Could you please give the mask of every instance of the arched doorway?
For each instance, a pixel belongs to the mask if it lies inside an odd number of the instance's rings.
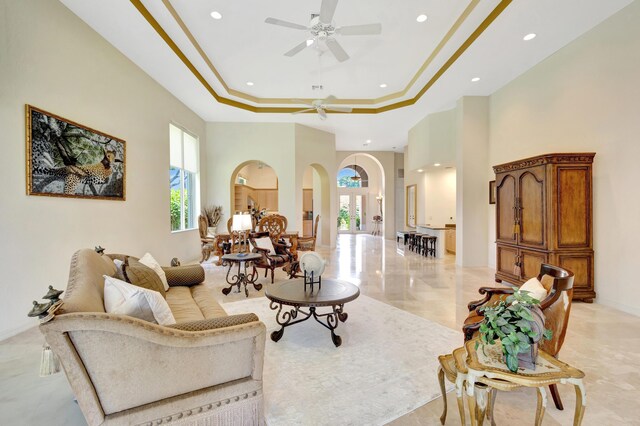
[[[311,163],[305,168],[302,185],[302,230],[301,234],[304,236],[311,236],[314,231],[315,220],[319,215],[320,217],[316,238],[316,245],[328,245],[330,242],[330,227],[329,227],[331,211],[330,200],[330,181],[328,173],[324,167],[315,163]]]
[[[274,169],[264,162],[256,160],[251,160],[242,163],[236,167],[231,176],[230,187],[230,212],[249,212],[253,210],[263,211],[267,214],[278,212],[278,178]]]
[[[339,233],[364,233],[371,232],[374,228],[374,217],[382,217],[384,194],[384,172],[379,162],[372,155],[361,153],[348,155],[340,164],[337,175],[338,203],[338,217],[337,224]]]

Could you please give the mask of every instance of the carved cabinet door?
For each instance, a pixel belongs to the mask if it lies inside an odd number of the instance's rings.
[[[546,248],[547,245],[545,228],[546,218],[545,181],[545,166],[537,166],[522,171],[518,178],[518,197],[516,201],[519,226],[518,244],[524,246],[539,248]]]
[[[516,189],[517,175],[513,173],[501,173],[496,175],[496,236],[497,242],[512,244],[517,244],[517,238],[515,230],[516,218]]]

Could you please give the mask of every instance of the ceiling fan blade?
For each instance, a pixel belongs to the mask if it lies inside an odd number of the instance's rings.
[[[382,26],[379,22],[374,24],[357,25],[341,27],[336,29],[336,33],[347,36],[352,35],[374,35],[381,34]]]
[[[292,57],[299,53],[300,51],[304,50],[307,46],[306,40],[304,41],[285,53],[284,55],[290,57]]]
[[[265,19],[265,23],[281,26],[300,30],[308,30],[308,27],[298,24],[278,19],[270,17],[269,17]]]
[[[321,120],[325,120],[327,117],[325,110],[322,108],[317,108],[317,111],[319,116]]]
[[[327,38],[326,43],[327,46],[332,53],[339,62],[343,62],[350,58],[349,56],[335,39],[331,38]]]
[[[325,106],[325,109],[331,111],[348,113],[352,112],[352,107],[334,106]]]
[[[330,24],[333,18],[338,1],[339,0],[322,0],[319,19],[321,23]]]
[[[316,111],[316,109],[314,108],[308,108],[310,109],[305,109],[293,112],[291,113],[294,114],[299,114],[308,112],[312,111]]]
[[[338,99],[333,95],[329,95],[321,102],[324,104],[330,104],[336,101]]]
[[[311,106],[313,106],[313,104],[301,99],[291,99],[291,102],[297,104],[301,104]]]

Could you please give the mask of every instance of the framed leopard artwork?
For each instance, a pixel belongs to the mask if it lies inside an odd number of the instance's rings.
[[[89,198],[125,201],[126,177],[125,157],[126,151],[125,141],[63,118],[30,105],[26,105],[27,185],[27,194],[32,195]]]

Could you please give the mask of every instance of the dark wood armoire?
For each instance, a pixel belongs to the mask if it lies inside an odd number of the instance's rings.
[[[499,165],[493,167],[496,177],[496,282],[504,281],[519,285],[538,274],[541,263],[550,263],[567,269],[575,273],[573,298],[590,302],[595,298],[594,283],[594,264],[592,214],[592,164],[595,153],[562,153],[537,156]]]

